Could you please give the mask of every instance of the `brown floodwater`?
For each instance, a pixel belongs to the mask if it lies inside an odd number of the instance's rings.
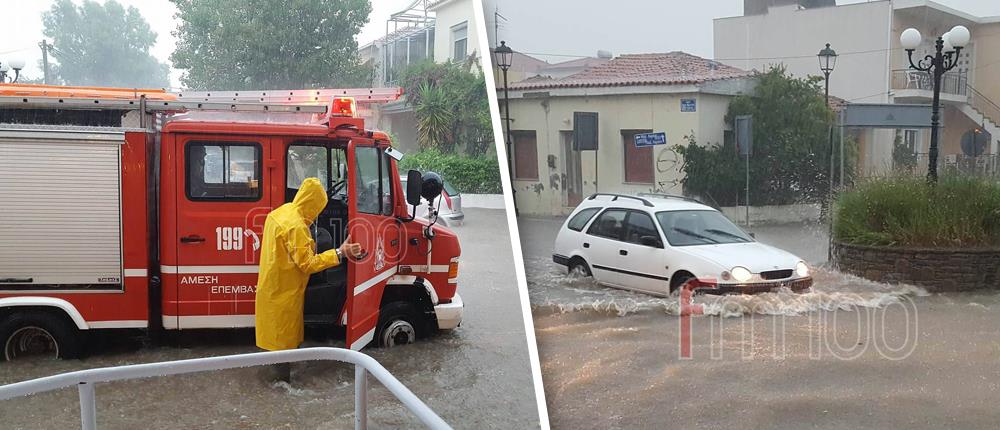
[[[706,314],[690,317],[690,331],[682,331],[678,298],[659,298],[601,287],[590,279],[565,275],[565,269],[551,263],[552,244],[562,218],[523,218],[519,222],[549,415],[554,428],[710,428],[841,429],[845,428],[996,429],[1000,424],[1000,295],[991,292],[934,294],[913,286],[879,284],[819,267],[815,285],[808,293],[779,292],[747,296],[695,296],[694,303],[703,305]],[[826,262],[825,226],[787,225],[753,228],[759,240],[787,249],[818,266]],[[689,333],[690,358],[681,358],[682,332]]]

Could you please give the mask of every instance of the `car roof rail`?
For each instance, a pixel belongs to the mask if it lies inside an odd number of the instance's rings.
[[[650,193],[645,192],[637,194],[640,196],[662,198],[677,199],[700,204],[707,206],[711,206],[699,200],[694,198],[681,195],[661,193]]]
[[[615,201],[619,198],[627,198],[637,200],[641,202],[648,207],[655,207],[652,203],[646,199],[639,197],[628,195],[612,193],[594,193],[587,199],[592,200],[599,196],[609,196],[613,197],[611,201]]]

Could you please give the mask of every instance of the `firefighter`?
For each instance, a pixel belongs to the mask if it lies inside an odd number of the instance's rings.
[[[349,234],[340,247],[317,254],[314,240],[311,236],[309,228],[329,201],[319,179],[308,178],[303,181],[292,202],[285,204],[268,214],[264,227],[255,305],[256,325],[256,343],[259,348],[270,351],[298,348],[304,338],[303,310],[305,291],[310,275],[340,264],[346,258],[358,258],[362,253],[360,245],[351,242]],[[288,383],[290,368],[286,363],[275,367],[276,377]]]

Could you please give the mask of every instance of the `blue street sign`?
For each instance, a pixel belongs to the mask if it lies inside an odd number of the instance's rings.
[[[681,112],[696,112],[696,99],[681,99],[680,103],[681,105]]]
[[[634,135],[634,142],[636,147],[639,148],[650,146],[667,144],[665,143],[667,142],[665,132],[660,132],[656,133],[643,133]]]

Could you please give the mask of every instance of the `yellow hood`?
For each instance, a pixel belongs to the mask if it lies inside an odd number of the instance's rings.
[[[316,178],[306,178],[302,183],[292,203],[302,217],[306,220],[307,224],[313,222],[327,204],[328,198],[324,189],[320,181]]]

